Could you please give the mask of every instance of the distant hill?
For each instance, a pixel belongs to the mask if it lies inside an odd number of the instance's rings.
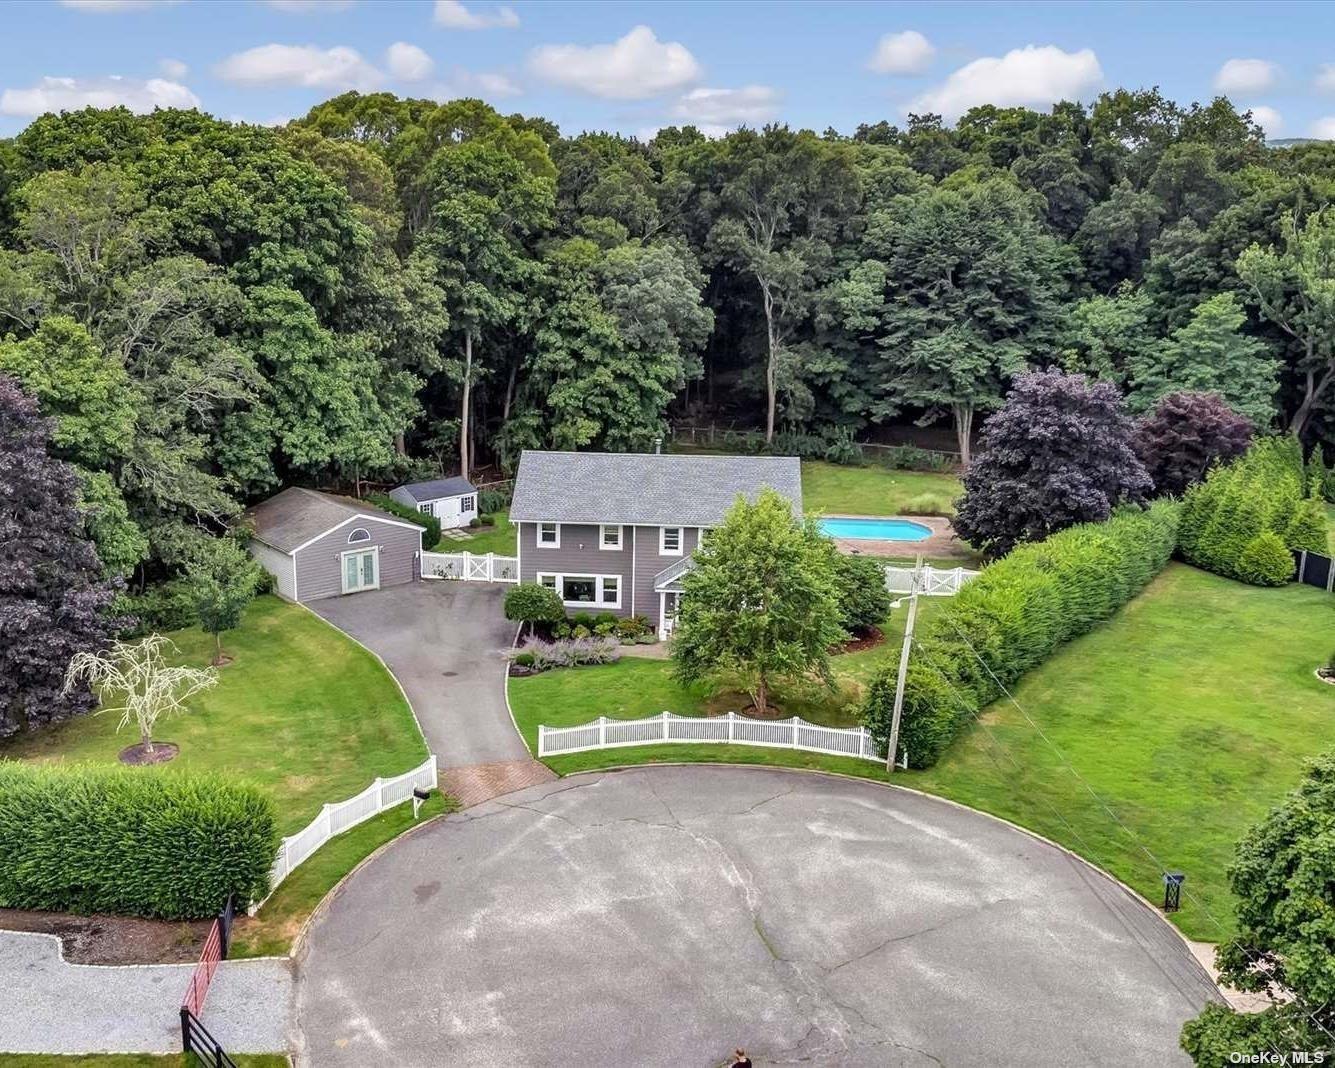
[[[1291,138],[1267,139],[1266,146],[1272,148],[1283,148],[1314,143],[1329,143],[1329,139],[1309,138],[1296,137]]]

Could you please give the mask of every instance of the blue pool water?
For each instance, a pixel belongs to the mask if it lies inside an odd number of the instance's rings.
[[[901,519],[881,519],[830,517],[820,519],[818,524],[821,531],[829,537],[857,540],[921,541],[931,536],[932,531],[924,525]]]

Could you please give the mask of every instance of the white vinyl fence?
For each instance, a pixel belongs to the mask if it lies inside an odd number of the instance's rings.
[[[519,557],[493,554],[473,554],[468,552],[454,553],[425,552],[420,553],[421,577],[425,579],[438,579],[514,583],[519,581]]]
[[[951,596],[958,593],[963,584],[977,576],[979,572],[962,568],[940,569],[927,565],[918,570],[919,580],[918,593],[927,596]],[[913,592],[913,583],[915,571],[914,567],[886,566],[885,571],[886,588],[889,592],[897,594],[909,594]]]
[[[637,720],[617,720],[601,717],[595,722],[560,729],[539,725],[539,757],[550,756],[596,749],[667,743],[707,743],[738,744],[793,749],[882,761],[870,734],[863,728],[848,729],[830,728],[810,723],[796,717],[786,720],[757,720],[730,712],[724,716],[700,718],[680,716],[664,711],[660,716]]]
[[[300,831],[282,839],[271,873],[269,895],[298,866],[332,838],[379,814],[412,798],[414,788],[431,789],[437,786],[437,763],[434,753],[419,767],[393,778],[378,778],[362,792],[344,801],[325,805],[313,821]],[[250,907],[252,916],[263,901]]]

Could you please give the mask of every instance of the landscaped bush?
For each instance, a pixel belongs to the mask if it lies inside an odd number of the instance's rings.
[[[915,643],[907,675],[900,739],[913,768],[932,766],[953,738],[979,711],[1062,644],[1093,629],[1143,589],[1166,564],[1176,544],[1179,504],[1161,500],[1147,509],[1124,510],[1105,522],[1074,526],[1038,542],[1023,545],[985,569],[924,624]],[[882,747],[887,744],[896,685],[896,664],[887,665],[871,682],[860,717]]]
[[[916,495],[905,500],[899,511],[901,515],[918,516],[937,516],[949,518],[954,515],[954,501],[949,495],[943,494],[924,493]]]
[[[264,895],[279,842],[273,802],[256,787],[218,776],[93,765],[34,765],[0,760],[0,906],[82,913],[106,912],[166,919],[192,919],[213,915],[232,892],[241,906]]]
[[[640,639],[653,634],[653,629],[647,618],[643,616],[638,615],[629,617],[621,618],[616,621],[616,632],[622,641],[628,643],[634,643]]]
[[[556,590],[538,583],[520,583],[507,590],[503,604],[503,611],[508,620],[529,624],[531,629],[534,624],[552,625],[563,623],[566,611]]]
[[[177,579],[147,587],[142,594],[125,596],[117,602],[117,611],[135,618],[136,624],[126,636],[133,637],[182,629],[199,624],[195,593],[184,579]]]
[[[492,516],[496,513],[510,506],[512,495],[512,489],[488,488],[479,491],[478,498],[478,509],[480,513]]]
[[[538,639],[528,639],[519,651],[511,654],[512,661],[539,672],[555,668],[614,663],[620,658],[619,641],[612,637],[586,637],[549,642]]]
[[[958,465],[954,455],[946,452],[928,450],[912,445],[900,445],[875,449],[875,463],[892,469],[942,473],[953,472]],[[937,514],[939,513],[920,512],[916,514]]]
[[[880,624],[889,613],[892,599],[886,587],[884,564],[873,557],[846,555],[838,555],[835,568],[841,626],[851,634],[864,635]]]
[[[1184,499],[1179,534],[1179,549],[1185,560],[1215,573],[1241,581],[1265,585],[1276,584],[1281,562],[1276,546],[1289,550],[1327,551],[1324,509],[1316,498],[1303,499],[1306,475],[1297,439],[1287,436],[1265,438],[1255,443],[1245,455],[1230,465],[1215,468],[1205,480],[1189,489]],[[1290,557],[1284,582],[1293,576],[1293,565]]]
[[[441,526],[438,518],[420,512],[414,507],[407,506],[384,494],[370,494],[367,498],[368,502],[385,511],[424,528],[423,543],[429,550],[441,541]]]

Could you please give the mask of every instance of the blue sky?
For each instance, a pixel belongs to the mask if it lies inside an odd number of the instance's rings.
[[[524,3],[267,0],[75,0],[11,2],[0,5],[0,136],[15,133],[43,110],[121,102],[137,110],[196,104],[220,117],[270,123],[302,115],[312,104],[349,88],[434,97],[480,96],[500,109],[547,116],[569,133],[592,128],[646,134],[665,124],[692,122],[712,132],[773,120],[850,132],[861,122],[902,119],[908,110],[937,110],[950,119],[975,102],[1045,106],[1060,98],[1092,99],[1103,87],[1159,85],[1177,101],[1205,100],[1220,91],[1255,111],[1270,137],[1335,136],[1335,5],[1329,4],[610,3]]]

